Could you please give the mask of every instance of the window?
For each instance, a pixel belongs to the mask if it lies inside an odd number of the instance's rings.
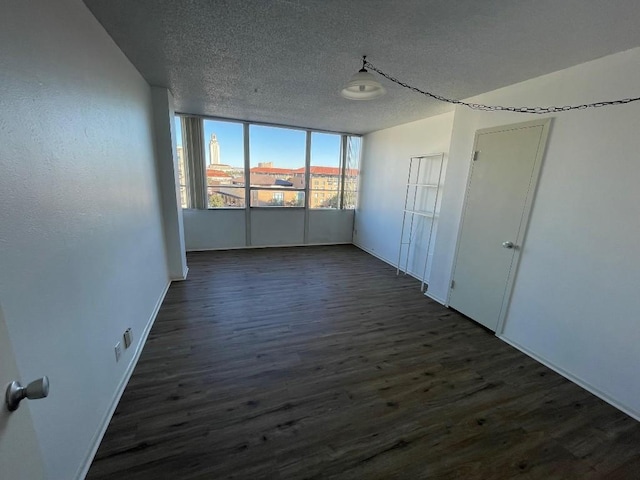
[[[175,118],[178,169],[177,180],[182,208],[200,209],[262,207],[305,207],[306,195],[311,209],[352,209],[356,207],[361,139],[354,136],[316,132],[299,129],[249,124],[240,122],[206,119],[182,114]],[[249,171],[245,171],[245,146],[248,142],[250,160]],[[246,205],[247,195],[251,203]],[[310,147],[307,153],[307,141]]]
[[[346,141],[345,156],[344,188],[343,199],[343,204],[342,208],[347,209],[355,209],[357,206],[359,175],[359,167],[361,152],[361,147],[362,141],[361,137],[349,136],[345,136]]]
[[[244,144],[243,123],[229,122],[205,119],[203,123],[207,198],[207,208],[244,208],[245,204]]]
[[[182,143],[182,133],[181,120],[179,116],[175,116],[175,130],[177,149],[176,153],[177,157],[178,171],[178,184],[181,207],[183,208],[187,208],[189,204],[187,183],[188,185],[186,163]]]
[[[310,192],[314,194],[310,197],[309,208],[331,208],[335,209],[340,208],[340,180],[342,175],[341,162],[341,135],[313,132],[311,132],[310,184]]]
[[[306,143],[306,132],[301,130],[255,125],[251,125],[249,130],[251,167],[250,174],[251,207],[304,207]]]

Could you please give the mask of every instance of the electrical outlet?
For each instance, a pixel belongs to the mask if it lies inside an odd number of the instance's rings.
[[[114,348],[115,352],[116,363],[117,362],[118,362],[120,358],[121,354],[121,343],[119,342],[117,342]]]
[[[129,348],[132,343],[132,330],[133,329],[129,328],[124,332],[123,337],[125,349]]]

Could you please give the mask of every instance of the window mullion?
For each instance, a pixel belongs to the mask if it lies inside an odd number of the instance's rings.
[[[305,172],[304,187],[305,191],[304,230],[304,243],[308,243],[309,223],[310,194],[310,180],[311,174],[310,170],[311,152],[311,131],[307,129],[306,134],[305,163]]]
[[[339,209],[344,209],[345,182],[346,172],[346,168],[347,160],[346,162],[347,140],[347,135],[341,135],[341,144],[340,173],[341,171],[339,182],[340,180],[339,195]]]
[[[250,126],[248,122],[244,122],[243,125],[244,153],[244,170],[245,190],[244,188],[245,196],[245,240],[246,246],[251,246],[251,207],[250,209],[251,201],[251,173],[250,150]]]

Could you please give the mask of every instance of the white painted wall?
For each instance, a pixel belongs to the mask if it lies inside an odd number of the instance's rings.
[[[167,263],[171,280],[185,280],[188,270],[186,260],[184,235],[183,216],[180,200],[178,181],[178,169],[176,149],[175,118],[175,112],[172,93],[167,89],[162,87],[151,87],[152,95],[158,178],[162,201],[161,208],[163,222],[166,251]]]
[[[233,210],[229,209],[213,210],[184,209],[183,213],[185,233],[185,242],[187,251],[243,248],[246,244],[245,213],[243,209]]]
[[[251,246],[260,246],[299,245],[304,244],[304,209],[295,208],[291,209],[281,208],[261,208],[251,210]]]
[[[445,152],[444,173],[446,169],[454,112],[441,115],[375,132],[364,136],[361,169],[359,206],[355,214],[354,244],[393,265],[397,265],[407,179],[410,157],[416,155]],[[426,224],[417,216],[418,229],[423,234],[418,234],[414,243],[419,254],[411,258],[409,265],[409,272],[421,278],[425,259],[421,252],[426,252]],[[444,189],[448,188],[443,175]]]
[[[154,156],[153,120],[150,88],[80,0],[7,1],[0,16],[0,170],[0,301],[22,381],[27,382],[47,373],[52,384],[49,397],[29,404],[48,479],[71,479],[81,475],[129,371],[142,336],[168,283],[168,278]],[[113,347],[127,327],[133,327],[134,343],[116,364]]]
[[[354,210],[317,210],[311,209],[309,212],[308,244],[315,244],[351,243],[353,239]]]
[[[640,203],[640,180],[638,120],[640,116],[640,104],[556,114],[552,125],[528,232],[502,337],[640,419],[640,376],[636,373],[640,360],[640,295],[640,257],[637,253],[640,237],[639,207]],[[563,105],[638,96],[640,92],[640,47],[472,98],[472,102],[509,105]],[[475,131],[478,129],[528,120],[531,116],[517,114],[476,112],[460,107],[456,112],[430,292],[446,299]]]
[[[352,238],[354,211],[350,210],[309,210],[309,225],[307,241],[304,241],[304,210],[295,208],[256,208],[251,210],[251,247],[276,246],[351,243]],[[184,221],[186,247],[187,251],[241,248],[246,248],[245,213],[243,209],[234,210],[228,209],[206,210],[184,209]]]

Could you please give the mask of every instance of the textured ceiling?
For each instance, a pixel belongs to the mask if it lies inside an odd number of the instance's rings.
[[[448,111],[450,107],[396,86],[381,78],[388,95],[374,101],[356,102],[343,99],[338,92],[360,66],[360,58],[364,53],[376,67],[410,84],[453,98],[464,98],[640,45],[640,29],[637,25],[640,3],[634,0],[320,0],[85,0],[86,5],[150,84],[168,87],[175,97],[176,111],[345,132],[364,133]]]

